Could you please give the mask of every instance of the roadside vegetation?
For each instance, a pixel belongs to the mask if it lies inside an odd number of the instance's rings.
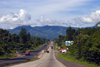
[[[43,44],[47,41],[49,40],[42,38],[44,39],[42,39],[38,37],[31,37],[30,33],[28,31],[28,34],[25,28],[22,28],[19,34],[20,35],[15,34],[11,34],[6,30],[0,29],[0,59],[6,59],[10,57],[15,57],[15,55],[11,55],[9,54],[16,53],[16,51],[20,51],[20,53],[22,53],[26,51],[27,50],[31,50],[31,51],[36,49],[42,46],[42,44]]]
[[[94,67],[100,67],[100,66],[94,63],[92,63],[82,60],[84,59],[79,59],[79,60],[72,56],[66,53],[58,53],[59,57],[60,57],[65,60],[68,61],[74,62],[85,66]]]
[[[82,60],[82,63],[86,63],[86,65],[90,66],[88,65],[92,66],[93,63],[94,65],[94,67],[97,65],[98,66],[100,66],[100,27],[86,28],[80,28],[76,30],[71,28],[70,26],[66,31],[66,36],[59,35],[59,38],[55,40],[55,44],[56,42],[59,47],[60,45],[60,48],[68,48],[69,55],[65,54],[59,54],[60,57],[64,57],[62,58],[65,59],[67,58],[68,60],[68,57],[72,57],[76,59],[73,61],[78,60],[79,60],[80,64]],[[61,43],[66,41],[73,41],[74,42],[73,45],[69,46],[61,45],[63,44]]]

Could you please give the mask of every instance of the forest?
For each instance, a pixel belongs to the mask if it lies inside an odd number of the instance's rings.
[[[59,37],[60,38],[56,39],[56,42],[58,45],[59,46],[62,48],[66,47],[70,48],[68,50],[69,54],[79,60],[81,59],[88,62],[94,63],[98,65],[100,65],[100,27],[88,28],[79,28],[78,30],[72,29],[70,26],[66,31],[66,36],[59,35]],[[63,44],[61,43],[66,41],[73,41],[73,45],[69,46],[67,46],[61,45]]]
[[[25,30],[27,29],[23,28],[22,28],[19,34],[19,35],[14,34],[10,34],[9,31],[1,29],[0,30],[0,56],[2,56],[6,54],[14,53],[17,51],[15,50],[20,50],[20,52],[25,52],[25,50],[33,50],[38,46],[39,46],[43,44],[48,40],[44,38],[42,38],[42,39],[38,37],[31,37],[30,33]]]

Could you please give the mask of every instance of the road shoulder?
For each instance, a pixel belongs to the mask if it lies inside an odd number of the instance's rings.
[[[86,67],[88,66],[80,65],[80,64],[69,61],[64,60],[59,57],[58,55],[58,51],[54,50],[55,51],[55,55],[56,59],[66,66],[69,67]]]

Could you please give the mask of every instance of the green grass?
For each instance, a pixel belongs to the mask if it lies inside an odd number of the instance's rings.
[[[11,53],[16,53],[16,50],[11,50],[10,49]]]
[[[55,49],[58,50],[56,47],[58,46],[55,46]]]
[[[11,50],[12,53],[11,53],[7,55],[6,54],[1,56],[0,55],[0,60],[5,59],[7,59],[13,57],[18,57],[15,55],[9,55],[17,52],[15,51],[17,50]],[[31,51],[35,50],[41,47],[43,45],[41,45],[37,46],[37,47],[33,49],[28,49]],[[22,53],[26,51],[27,50],[21,50],[20,52]]]
[[[100,66],[95,65],[97,64],[87,62],[82,60],[78,60],[74,57],[69,55],[66,54],[68,53],[58,53],[59,57],[60,57],[65,60],[70,61],[84,65],[91,67],[100,67]]]
[[[13,57],[18,57],[15,55],[2,55],[4,56],[0,56],[1,61],[3,59],[7,59]]]
[[[32,51],[35,50],[43,46],[41,45],[37,46],[35,48],[31,49],[28,50]]]
[[[42,45],[38,46],[34,49],[37,49],[41,47]]]

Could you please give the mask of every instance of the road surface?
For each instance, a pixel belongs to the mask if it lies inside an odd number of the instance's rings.
[[[49,53],[44,53],[41,59],[38,60],[25,63],[14,65],[9,67],[66,67],[66,66],[59,62],[55,57],[54,53],[54,49],[50,48],[53,46],[53,42],[51,42],[48,50],[49,50]]]
[[[38,49],[34,51],[31,51],[29,56],[25,56],[25,55],[22,57],[14,58],[12,59],[0,60],[0,64],[9,63],[13,62],[17,62],[23,60],[31,58],[37,54],[45,48],[47,48],[45,47],[49,44],[45,44],[45,45]]]

